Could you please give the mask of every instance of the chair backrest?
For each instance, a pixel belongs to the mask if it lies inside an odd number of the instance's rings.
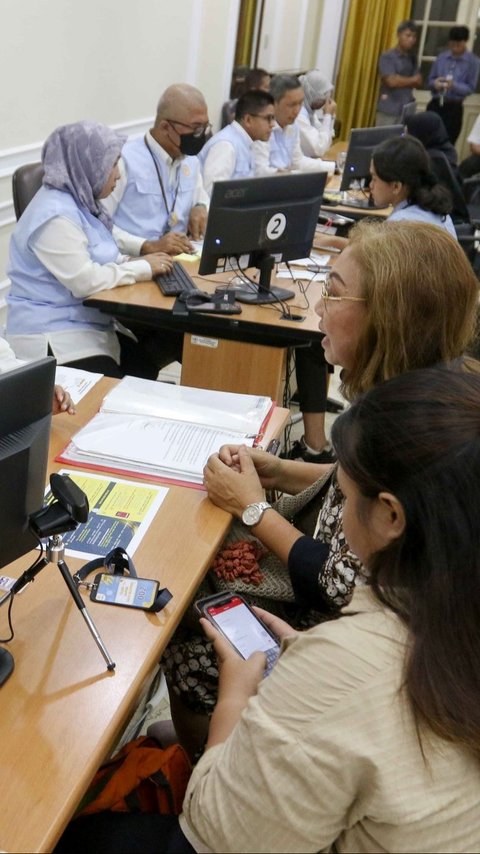
[[[12,179],[12,189],[15,214],[18,222],[18,220],[29,203],[41,186],[44,173],[42,163],[36,163],[26,164],[17,168],[13,174]]]
[[[451,215],[454,223],[470,223],[470,216],[462,189],[444,152],[433,149],[429,149],[429,154],[432,166],[432,170],[440,183],[447,187],[451,192],[453,203],[453,209]]]

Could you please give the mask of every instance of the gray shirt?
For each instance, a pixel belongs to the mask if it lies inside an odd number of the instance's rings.
[[[397,74],[403,77],[410,77],[416,75],[419,71],[415,56],[411,54],[404,54],[395,47],[382,53],[379,60],[379,72],[381,77]],[[380,94],[376,110],[399,118],[405,105],[414,99],[412,87],[390,88],[382,81],[380,88]]]

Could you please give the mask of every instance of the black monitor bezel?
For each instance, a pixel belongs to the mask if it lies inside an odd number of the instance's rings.
[[[37,541],[28,526],[28,517],[43,505],[49,454],[49,449],[56,362],[51,356],[35,362],[26,364],[0,375],[0,488],[3,494],[2,507],[0,511],[0,568],[22,556],[35,547]]]
[[[383,141],[390,138],[403,135],[405,131],[404,124],[393,124],[383,126],[364,128],[355,128],[351,130],[346,159],[339,191],[346,191],[350,189],[353,181],[367,181],[370,177],[370,163],[373,150]]]
[[[279,175],[220,181],[214,183],[199,269],[199,275],[207,275],[231,269],[243,270],[255,266],[261,271],[258,285],[252,284],[251,289],[235,288],[236,297],[239,301],[259,304],[293,298],[294,292],[283,289],[270,287],[270,273],[275,263],[292,260],[309,255],[313,241],[327,176],[325,172],[297,172],[286,175]],[[305,228],[298,240],[289,242],[289,233],[277,242],[269,239],[266,233],[266,223],[278,213],[285,213],[289,216],[303,217]],[[253,214],[260,219],[260,234],[249,238],[242,236],[242,222]],[[232,229],[228,222],[230,213],[239,212],[237,229]],[[220,238],[224,241],[221,251],[215,247]]]

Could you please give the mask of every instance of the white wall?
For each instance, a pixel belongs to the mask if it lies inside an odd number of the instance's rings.
[[[188,82],[199,87],[206,96],[211,122],[218,124],[221,106],[228,94],[234,55],[239,0],[121,0],[0,0],[0,18],[2,27],[0,66],[0,308],[9,237],[15,221],[11,199],[11,175],[18,164],[38,160],[42,142],[56,126],[85,118],[93,119],[138,133],[149,127],[161,92],[171,83]]]
[[[9,238],[15,222],[11,193],[11,175],[18,165],[39,159],[43,141],[56,126],[84,118],[97,120],[134,134],[143,133],[151,124],[160,93],[173,82],[188,82],[199,87],[205,95],[214,129],[218,129],[222,102],[228,97],[233,64],[240,0],[0,0],[1,41],[0,53],[0,328],[3,321],[3,300],[8,283],[5,272]],[[340,11],[348,0],[267,0],[258,64],[272,71],[320,67],[328,73],[333,68],[341,16]]]

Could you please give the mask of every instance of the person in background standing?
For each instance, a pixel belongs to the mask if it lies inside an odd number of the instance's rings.
[[[480,68],[480,59],[467,49],[467,43],[470,35],[469,30],[466,26],[453,26],[449,32],[449,48],[438,56],[433,64],[428,81],[428,85],[432,92],[433,96],[427,107],[441,116],[452,144],[456,142],[461,130],[463,118],[463,100],[469,95],[475,92]]]
[[[415,23],[411,20],[405,20],[397,26],[397,46],[382,53],[379,60],[379,71],[381,78],[381,83],[376,118],[376,126],[383,126],[400,123],[403,107],[414,100],[413,89],[422,86],[422,79],[413,50],[417,40],[417,29]]]

